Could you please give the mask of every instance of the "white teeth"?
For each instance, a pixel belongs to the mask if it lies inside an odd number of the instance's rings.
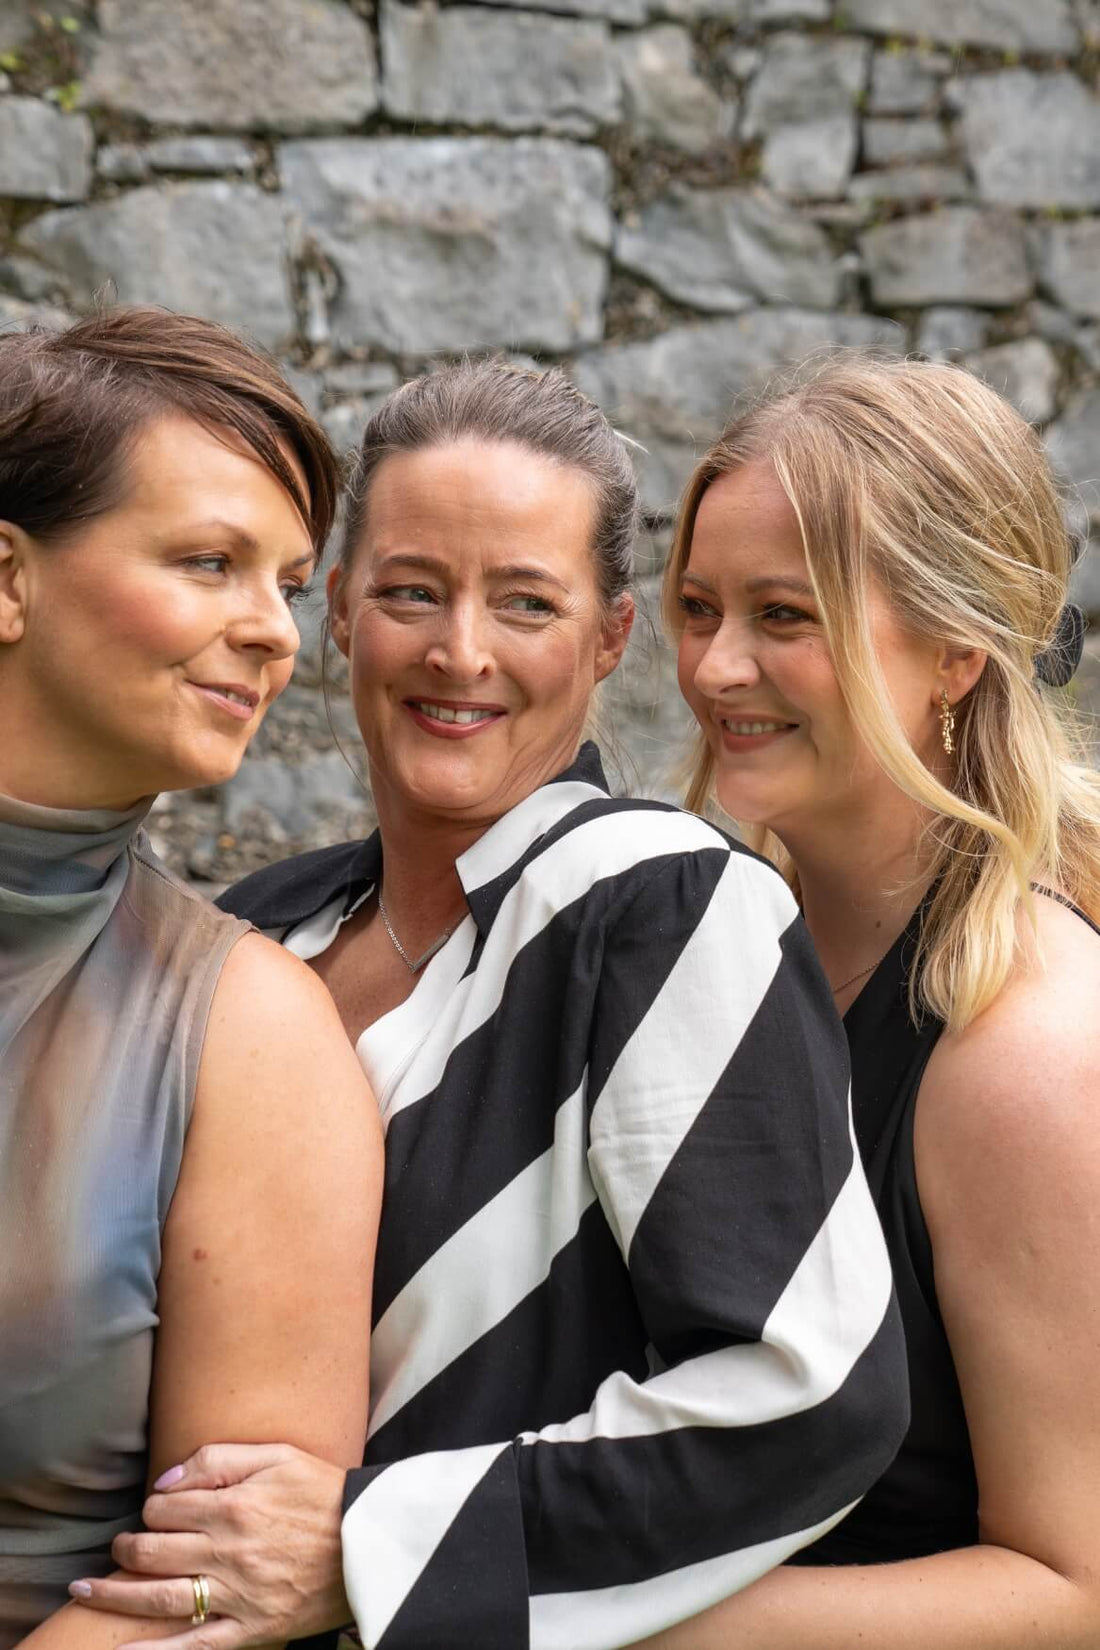
[[[489,710],[482,711],[470,709],[456,710],[450,707],[436,705],[425,702],[414,702],[418,710],[423,714],[445,723],[455,723],[466,725],[490,719],[497,713]]]
[[[754,735],[786,730],[788,724],[772,722],[737,722],[723,718],[722,726],[735,735]]]

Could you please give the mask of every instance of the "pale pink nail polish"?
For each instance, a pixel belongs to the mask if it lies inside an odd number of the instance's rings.
[[[81,1580],[70,1582],[68,1589],[69,1593],[74,1597],[85,1598],[90,1597],[92,1593],[92,1587],[87,1581]]]
[[[167,1489],[180,1482],[185,1475],[185,1468],[180,1464],[167,1470],[155,1480],[153,1488],[158,1491]]]

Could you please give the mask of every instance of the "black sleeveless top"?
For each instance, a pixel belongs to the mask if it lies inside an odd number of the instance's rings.
[[[897,1561],[975,1544],[978,1539],[978,1490],[963,1403],[935,1291],[933,1254],[919,1199],[914,1156],[914,1120],[919,1087],[929,1059],[945,1026],[930,1014],[915,1026],[908,1010],[909,971],[919,932],[922,906],[843,1018],[851,1055],[855,1131],[891,1258],[907,1345],[911,1403],[910,1428],[892,1465],[845,1520],[790,1562],[805,1564],[849,1564]],[[1100,934],[1094,922],[1059,895],[1050,895],[1065,904]]]

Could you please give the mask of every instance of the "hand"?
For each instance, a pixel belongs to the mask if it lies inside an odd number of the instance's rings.
[[[345,1471],[289,1446],[214,1445],[205,1447],[158,1479],[143,1509],[146,1531],[116,1536],[112,1556],[130,1576],[76,1581],[69,1590],[81,1605],[151,1618],[191,1618],[195,1607],[191,1576],[205,1575],[210,1588],[210,1620],[159,1641],[161,1650],[237,1650],[327,1631],[352,1620],[343,1584],[340,1536]],[[142,1650],[136,1643],[118,1650]]]

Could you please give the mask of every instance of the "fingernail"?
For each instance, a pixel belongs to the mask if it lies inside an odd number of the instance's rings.
[[[92,1592],[92,1588],[89,1582],[82,1580],[77,1580],[70,1583],[68,1587],[68,1591],[73,1597],[87,1598],[91,1596]]]
[[[154,1489],[158,1491],[168,1489],[181,1481],[185,1474],[185,1468],[180,1464],[165,1471],[154,1483]]]

